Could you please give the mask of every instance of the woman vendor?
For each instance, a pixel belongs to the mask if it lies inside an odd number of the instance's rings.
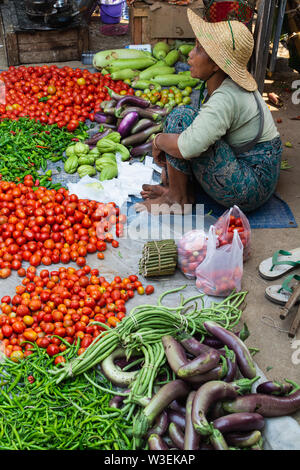
[[[167,118],[164,133],[157,134],[153,142],[152,154],[155,162],[164,167],[161,185],[143,185],[142,195],[144,202],[135,206],[137,211],[146,210],[153,211],[154,205],[183,206],[194,202],[194,183],[199,184],[209,196],[224,207],[238,206],[245,212],[254,210],[266,202],[274,192],[279,178],[282,152],[282,143],[270,111],[257,89],[257,83],[247,69],[254,45],[253,35],[244,24],[236,20],[211,23],[204,20],[189,9],[188,17],[196,37],[195,48],[190,52],[188,62],[192,76],[206,82],[207,86],[208,99],[199,110],[191,106],[180,106],[173,110]]]

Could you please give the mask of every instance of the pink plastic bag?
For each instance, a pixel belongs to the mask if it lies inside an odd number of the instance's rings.
[[[240,238],[244,247],[243,258],[245,262],[250,257],[251,247],[251,231],[249,222],[247,218],[244,213],[240,210],[238,206],[234,206],[227,210],[217,221],[214,225],[215,226],[217,238],[218,238],[219,246],[222,246],[232,242],[233,238],[233,233],[235,229],[239,232]]]
[[[227,243],[217,249],[217,237],[215,231],[215,227],[211,226],[208,234],[207,253],[205,260],[197,267],[196,272],[197,279],[196,286],[200,291],[208,295],[226,297],[234,290],[241,291],[241,283],[243,272],[243,245],[237,231],[234,232],[232,243]]]
[[[188,232],[187,232],[177,244],[178,252],[178,265],[181,270],[185,276],[189,279],[194,279],[196,276],[195,271],[199,264],[205,259],[207,247],[207,236],[204,231],[200,230],[193,230]]]

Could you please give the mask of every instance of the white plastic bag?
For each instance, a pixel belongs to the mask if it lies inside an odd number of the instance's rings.
[[[202,230],[193,230],[184,234],[184,235],[178,243],[177,245],[178,249],[178,265],[180,269],[183,273],[188,279],[194,279],[196,276],[195,271],[199,264],[202,263],[205,258],[207,249],[207,237],[206,233]]]
[[[235,229],[238,232],[242,243],[244,247],[243,256],[244,262],[250,257],[251,249],[251,230],[249,220],[239,207],[236,205],[225,211],[215,224],[216,233],[218,240],[220,246],[225,245],[232,242],[233,238],[233,233]]]
[[[215,231],[215,227],[211,226],[209,230],[207,248],[207,254],[205,260],[197,267],[196,272],[197,279],[196,286],[200,291],[208,295],[225,297],[229,295],[233,290],[240,291],[243,272],[243,245],[237,231],[234,232],[232,243],[217,248],[217,237]]]

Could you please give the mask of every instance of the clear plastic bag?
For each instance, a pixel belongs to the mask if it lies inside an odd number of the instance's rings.
[[[207,236],[205,232],[201,230],[193,230],[186,233],[180,240],[177,245],[178,251],[178,265],[181,270],[185,276],[189,279],[194,279],[196,276],[195,271],[199,264],[202,263],[205,258],[207,249]]]
[[[245,215],[238,206],[234,206],[229,209],[219,218],[215,224],[216,233],[218,240],[219,246],[221,246],[232,243],[234,229],[239,233],[241,241],[244,247],[243,258],[245,262],[250,257],[251,249],[251,231],[249,221]]]
[[[243,272],[243,245],[237,231],[234,232],[232,243],[227,243],[220,247],[217,247],[217,237],[215,231],[215,227],[211,226],[208,234],[207,253],[205,260],[196,268],[196,287],[202,292],[208,295],[225,297],[229,295],[233,290],[240,291]]]

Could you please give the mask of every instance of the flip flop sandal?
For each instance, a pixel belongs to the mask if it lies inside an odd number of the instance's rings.
[[[293,292],[293,288],[294,287],[290,286],[292,280],[295,280],[300,281],[300,276],[298,275],[289,275],[285,280],[282,284],[283,285],[276,285],[268,286],[265,291],[265,297],[272,302],[277,304],[280,305],[286,305],[290,297]],[[300,299],[296,302],[296,303],[300,303]]]
[[[300,248],[297,248],[289,251],[280,250],[274,253],[273,257],[268,258],[260,263],[258,270],[261,277],[268,280],[272,280],[277,279],[288,272],[300,266]]]

